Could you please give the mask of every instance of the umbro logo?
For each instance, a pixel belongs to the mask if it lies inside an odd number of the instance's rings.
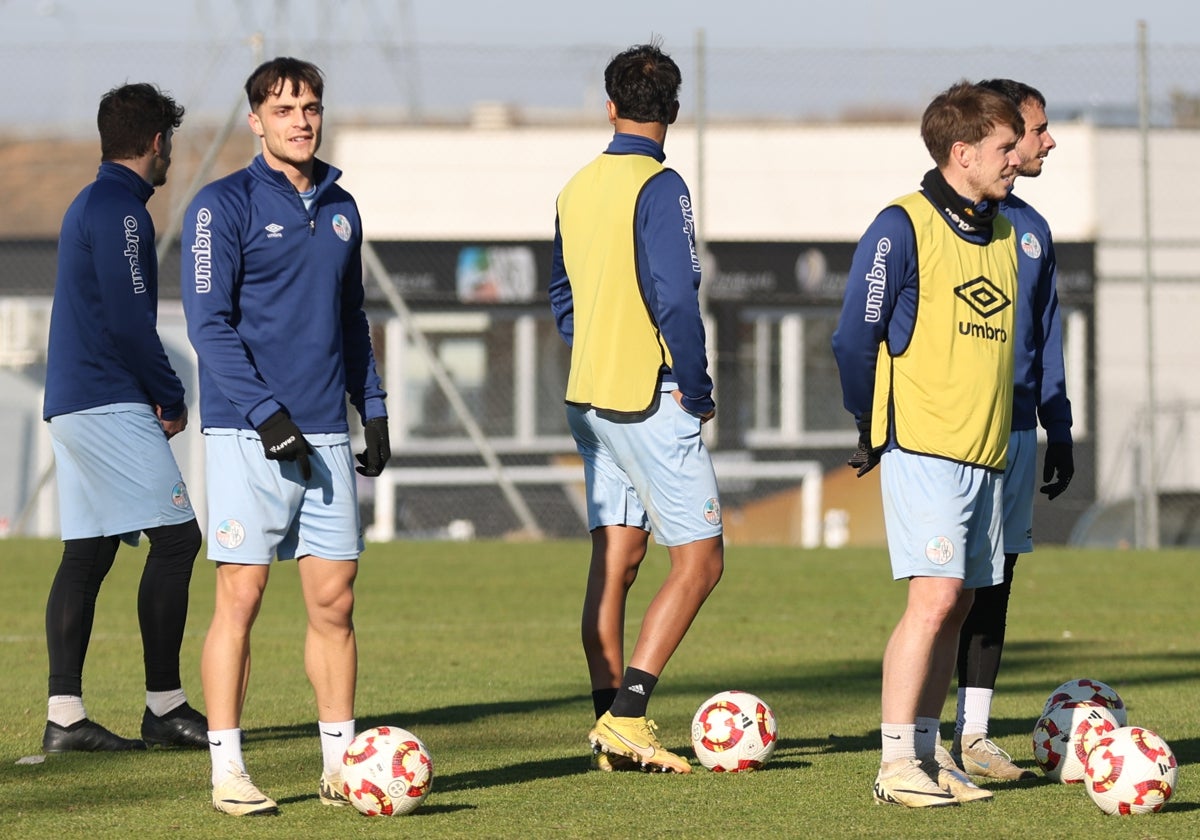
[[[628,687],[628,689],[630,692],[645,696],[645,692],[644,687],[640,684],[636,684]]]
[[[269,238],[281,238],[282,236],[283,226],[276,223],[271,223],[265,227]]]
[[[989,318],[1003,310],[1011,304],[1011,300],[998,287],[985,277],[980,276],[954,289],[956,296],[963,300],[976,312],[985,318]]]

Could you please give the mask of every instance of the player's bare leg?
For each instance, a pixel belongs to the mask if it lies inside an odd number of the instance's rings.
[[[630,662],[631,666],[655,675],[660,674],[683,638],[704,602],[720,580],[723,572],[723,537],[718,536],[668,548],[671,566],[667,577],[647,609]]]
[[[592,554],[581,624],[581,635],[593,690],[619,688],[624,667],[624,628],[627,596],[647,551],[648,533],[640,528],[624,526],[605,526],[592,531]]]
[[[216,571],[216,591],[213,617],[204,644],[201,662],[201,676],[210,730],[235,729],[239,727],[250,669],[250,632],[260,608],[270,569],[270,565],[245,565],[218,563]]]
[[[300,578],[308,616],[305,650],[306,672],[315,692],[319,719],[326,721],[345,721],[353,718],[357,665],[356,637],[353,624],[354,582],[357,572],[357,562],[328,560],[309,555],[299,559]]]

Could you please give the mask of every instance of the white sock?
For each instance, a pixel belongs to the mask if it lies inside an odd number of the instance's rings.
[[[916,724],[893,724],[881,723],[882,761],[885,764],[898,760],[916,758],[914,739]]]
[[[87,714],[81,697],[72,695],[56,695],[49,697],[48,704],[47,720],[63,727],[67,727],[86,718]]]
[[[964,695],[962,703],[963,710],[962,739],[963,744],[967,744],[979,737],[986,737],[988,732],[991,704],[994,693],[992,689],[973,687],[963,688]]]
[[[235,772],[245,772],[245,767],[241,748],[242,736],[240,728],[221,730],[208,730],[208,736],[212,766],[212,782],[214,786],[227,776]]]
[[[323,768],[326,773],[340,774],[345,752],[355,735],[355,721],[353,719],[342,722],[330,722],[318,721],[323,761]]]
[[[171,691],[146,691],[146,706],[156,716],[161,717],[187,702],[186,695],[182,687]]]
[[[914,739],[914,747],[917,758],[925,759],[934,757],[935,748],[940,741],[940,719],[918,716],[916,720]]]

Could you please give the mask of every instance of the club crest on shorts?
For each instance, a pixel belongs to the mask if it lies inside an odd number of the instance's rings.
[[[191,505],[186,486],[183,481],[179,481],[172,486],[171,497],[171,502],[174,507],[181,510],[191,510]]]
[[[245,540],[245,527],[236,519],[227,519],[220,523],[216,530],[216,541],[224,548],[232,550],[238,548]]]
[[[350,239],[352,232],[351,224],[345,216],[339,213],[334,216],[332,220],[332,226],[336,235],[344,242]]]
[[[719,525],[721,522],[721,509],[719,500],[714,497],[709,499],[704,503],[703,510],[703,515],[706,521],[711,525]]]
[[[945,565],[953,559],[954,553],[954,546],[950,539],[943,536],[939,536],[930,539],[925,548],[925,555],[930,562],[936,565]]]

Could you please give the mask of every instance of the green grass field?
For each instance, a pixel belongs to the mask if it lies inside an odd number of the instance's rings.
[[[400,543],[370,546],[359,573],[357,615],[360,651],[358,728],[387,723],[409,728],[427,742],[436,764],[433,792],[416,814],[388,820],[321,806],[315,796],[320,760],[311,693],[302,663],[303,611],[294,564],[277,565],[254,636],[254,667],[244,720],[246,761],[257,784],[280,802],[280,816],[237,820],[211,811],[206,752],[158,750],[136,754],[51,756],[42,764],[18,765],[19,758],[39,753],[45,710],[44,602],[61,547],[58,542],[8,540],[0,556],[4,603],[0,645],[0,837],[108,838],[540,837],[1056,838],[1200,838],[1200,784],[1192,781],[1200,751],[1200,552],[1086,552],[1046,548],[1020,560],[991,735],[1022,764],[1033,767],[1030,734],[1047,693],[1065,679],[1090,676],[1113,684],[1128,704],[1130,721],[1156,730],[1171,744],[1181,765],[1179,790],[1161,814],[1113,818],[1100,813],[1080,787],[1037,782],[997,785],[993,802],[923,813],[872,804],[870,789],[878,762],[879,671],[882,649],[902,606],[905,586],[890,582],[884,551],[730,548],[725,577],[666,671],[650,704],[665,746],[689,753],[688,725],[698,703],[717,690],[740,687],[770,702],[780,722],[780,745],[767,769],[754,774],[673,776],[589,773],[585,736],[593,717],[577,626],[588,552],[586,543]],[[144,697],[134,590],[145,550],[122,549],[102,594],[84,682],[89,714],[122,735],[137,735]],[[194,703],[202,707],[197,661],[211,608],[213,569],[202,557],[197,563],[184,657],[184,683]],[[631,598],[631,616],[638,616],[666,570],[666,553],[654,548]],[[953,699],[945,707],[943,731],[950,734]]]

